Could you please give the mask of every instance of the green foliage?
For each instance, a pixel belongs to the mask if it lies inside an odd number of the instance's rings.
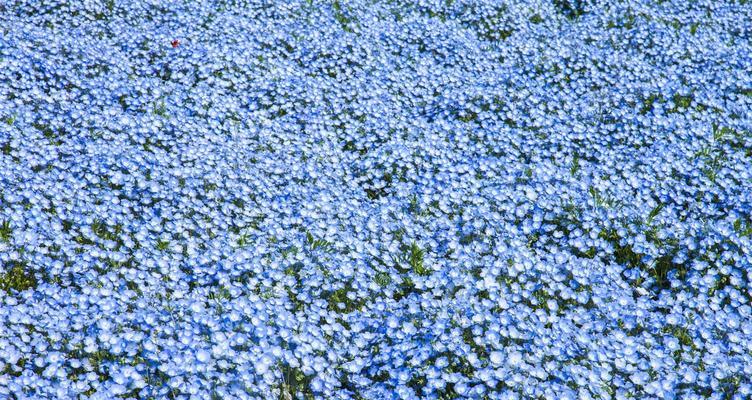
[[[283,248],[280,252],[281,256],[285,259],[290,255],[294,255],[298,253],[299,249],[295,246],[290,246]]]
[[[606,26],[608,29],[620,28],[628,30],[633,28],[636,21],[636,17],[631,13],[624,16],[626,17],[621,17],[614,21],[609,21]]]
[[[693,94],[685,95],[681,95],[677,93],[672,98],[674,104],[674,108],[669,112],[677,112],[681,110],[679,109],[684,109],[689,108],[694,98]]]
[[[246,234],[248,233],[244,233],[240,235],[240,236],[237,240],[237,245],[240,247],[244,247],[250,244],[250,235]]]
[[[548,300],[552,299],[552,297],[546,290],[542,289],[538,289],[533,292],[532,296],[535,301],[535,303],[533,308],[538,309],[545,307]]]
[[[335,0],[332,4],[332,8],[334,13],[334,17],[336,21],[340,24],[343,30],[347,32],[352,32],[352,28],[350,26],[352,19],[347,16],[344,11],[342,6],[339,1],[340,0]]]
[[[109,375],[108,371],[109,365],[107,364],[113,364],[118,362],[118,357],[109,351],[104,349],[100,349],[93,353],[88,356],[88,360],[92,367],[93,371],[98,372],[100,381],[106,380]]]
[[[0,289],[9,293],[16,291],[22,291],[34,288],[37,286],[37,281],[33,272],[27,271],[24,263],[16,262],[8,262],[5,267],[11,266],[5,273],[0,274]]]
[[[391,278],[389,274],[385,272],[378,272],[374,278],[374,280],[379,286],[383,288],[388,286],[391,282]]]
[[[670,253],[654,260],[647,266],[647,270],[652,273],[652,275],[656,282],[656,286],[659,288],[668,288],[670,284],[669,279],[669,273],[672,271],[676,271],[679,275],[680,280],[686,275],[686,270],[683,265],[676,264],[672,261],[673,257]]]
[[[414,194],[410,196],[409,202],[408,211],[413,214],[418,214],[420,210],[417,195]]]
[[[25,368],[28,361],[26,358],[19,358],[14,365],[10,364],[5,364],[5,367],[0,371],[0,375],[9,375],[13,377],[17,377],[21,376],[22,372]]]
[[[156,244],[156,249],[160,251],[166,251],[169,247],[169,241],[161,239],[159,239]]]
[[[570,168],[570,173],[573,178],[579,171],[581,167],[580,164],[580,159],[578,154],[574,154],[572,164]]]
[[[607,203],[607,199],[606,199],[599,193],[595,187],[591,186],[589,188],[589,193],[591,197],[592,197],[595,204],[598,208],[604,207]]]
[[[326,297],[328,302],[329,310],[334,311],[348,313],[361,310],[365,303],[364,299],[352,299],[348,297],[348,293],[354,292],[350,283],[341,288],[333,291],[326,292]]]
[[[747,131],[737,130],[733,128],[726,126],[720,126],[714,123],[713,128],[713,137],[715,142],[728,142],[733,148],[737,148],[744,147],[745,140],[749,138],[752,134]]]
[[[488,15],[478,21],[476,31],[479,37],[487,41],[496,42],[505,40],[515,32],[514,24],[511,23],[508,17],[509,12],[508,7],[504,4],[500,2],[493,5]],[[441,15],[441,18],[446,19],[446,15]]]
[[[399,285],[397,289],[393,295],[393,300],[398,301],[410,295],[410,294],[418,292],[415,287],[415,284],[409,276],[403,276]]]
[[[164,100],[159,101],[161,102],[156,103],[155,102],[152,108],[152,110],[153,114],[159,116],[163,117],[167,117],[168,115],[166,104],[165,104]]]
[[[303,265],[301,262],[297,262],[288,266],[284,271],[285,275],[298,278]]]
[[[640,111],[640,114],[645,115],[653,111],[655,103],[664,103],[666,100],[662,95],[658,94],[652,94],[643,100],[643,105]]]
[[[465,111],[465,112],[458,116],[458,120],[462,122],[467,123],[471,122],[477,119],[478,118],[478,114],[474,112],[470,111]]]
[[[693,340],[689,331],[686,327],[675,325],[666,325],[662,330],[664,334],[670,335],[676,338],[682,346],[693,349],[697,348]]]
[[[38,130],[41,131],[44,137],[51,140],[56,139],[60,136],[47,124],[46,124],[35,122],[36,123],[32,123],[32,126]],[[58,143],[60,142],[56,141],[53,143],[60,144]]]
[[[315,250],[319,249],[325,252],[330,252],[334,251],[334,244],[323,239],[314,237],[311,233],[307,231],[306,234],[306,240],[311,249],[311,250]]]
[[[730,283],[730,278],[726,275],[722,275],[721,277],[717,278],[713,286],[708,291],[708,296],[712,296],[716,293],[721,291],[727,287]]]
[[[745,96],[752,97],[752,88],[742,88],[744,89],[739,89],[736,91],[737,93]]]
[[[736,219],[733,224],[733,227],[736,233],[741,237],[752,236],[752,223],[748,223],[744,222],[740,219]]]
[[[646,225],[651,225],[655,218],[665,206],[665,204],[661,203],[660,202],[657,206],[652,209],[646,221]]]
[[[417,274],[421,276],[425,276],[430,275],[430,270],[424,265],[424,261],[425,251],[415,242],[413,242],[410,247],[407,257],[407,261],[411,269]]]
[[[95,220],[90,227],[95,235],[104,240],[115,241],[121,241],[122,225],[116,225],[111,232],[103,221],[99,220]]]
[[[697,22],[690,25],[690,33],[691,35],[695,35],[700,25],[701,24]]]
[[[554,5],[570,20],[574,20],[578,18],[584,14],[584,10],[579,2],[568,0],[553,0]]]
[[[460,237],[459,242],[460,245],[466,246],[470,244],[474,241],[480,237],[478,235],[474,233],[469,233],[471,234],[464,235]]]
[[[283,381],[280,388],[279,400],[289,400],[299,398],[298,395],[302,395],[305,400],[314,398],[310,387],[313,376],[306,376],[301,369],[292,367],[285,363],[280,365]]]
[[[13,232],[9,221],[5,220],[0,224],[0,241],[7,242],[9,242],[12,237],[12,232]]]
[[[673,262],[673,254],[670,250],[663,255],[654,259],[647,264],[644,260],[645,255],[635,252],[632,246],[628,244],[622,244],[621,239],[614,230],[600,232],[599,237],[605,240],[613,246],[613,254],[614,260],[617,264],[646,271],[655,281],[655,289],[664,289],[669,287],[669,276],[670,272],[675,271],[678,275],[678,279],[683,279],[687,272],[685,266],[681,264],[677,264]],[[636,284],[641,284],[639,280]]]
[[[208,299],[211,300],[217,301],[230,300],[232,297],[229,289],[223,286],[219,286],[211,291],[208,296]]]

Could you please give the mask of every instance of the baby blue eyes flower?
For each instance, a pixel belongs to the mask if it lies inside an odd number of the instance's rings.
[[[110,387],[109,392],[113,395],[118,396],[123,394],[127,392],[127,389],[124,385],[120,384],[115,384]]]
[[[211,359],[211,353],[205,350],[199,350],[196,354],[196,358],[199,362],[204,363],[209,362]]]
[[[749,110],[751,83],[744,73],[748,53],[737,21],[749,19],[752,8],[743,4],[706,10],[686,9],[681,2],[642,5],[639,10],[584,1],[550,1],[532,7],[525,1],[357,1],[271,3],[263,6],[193,2],[160,6],[118,1],[58,8],[34,1],[0,10],[0,129],[0,395],[12,398],[431,398],[699,398],[727,395],[748,398],[752,386],[750,270]]]

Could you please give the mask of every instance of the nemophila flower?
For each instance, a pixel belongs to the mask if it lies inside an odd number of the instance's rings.
[[[221,9],[202,3],[174,5],[169,10],[129,3],[60,10],[30,3],[8,21],[0,55],[0,153],[0,318],[5,329],[0,334],[0,392],[3,396],[71,398],[151,397],[314,398],[510,398],[683,397],[749,392],[749,267],[748,130],[749,83],[744,73],[745,49],[735,22],[749,13],[748,8],[697,10],[670,4],[633,8],[584,2],[552,2],[533,9],[525,2],[424,3],[355,1],[322,7],[278,3],[261,8],[235,4]],[[185,37],[185,25],[197,39],[189,49],[163,32]],[[155,37],[170,41],[172,49],[161,48]]]

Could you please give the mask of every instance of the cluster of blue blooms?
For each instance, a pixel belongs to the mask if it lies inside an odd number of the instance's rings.
[[[0,2],[0,399],[208,398],[235,399],[625,399],[629,398],[746,399],[752,395],[752,6],[745,1],[461,0],[214,0],[124,1],[13,0]]]

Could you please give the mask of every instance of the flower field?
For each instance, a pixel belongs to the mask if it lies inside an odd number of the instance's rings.
[[[0,399],[585,399],[752,399],[752,1],[451,0],[0,0]]]

